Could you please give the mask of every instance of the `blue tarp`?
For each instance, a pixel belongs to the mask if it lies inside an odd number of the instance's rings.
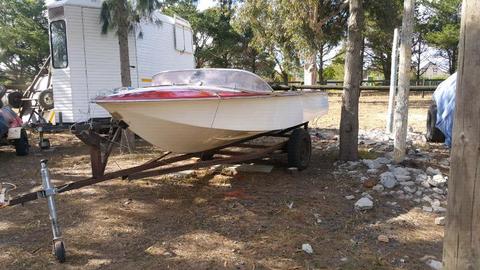
[[[456,87],[457,73],[454,73],[448,78],[439,85],[432,96],[435,101],[437,106],[437,114],[436,127],[444,134],[446,139],[445,142],[446,146],[451,146],[452,138],[453,126],[455,107],[455,99]]]

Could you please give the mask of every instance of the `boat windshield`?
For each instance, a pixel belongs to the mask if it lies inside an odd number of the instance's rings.
[[[247,71],[224,69],[196,69],[192,70],[182,70],[161,72],[153,76],[153,86],[174,85],[184,85],[207,86],[211,86],[229,88],[237,90],[267,92],[271,92],[272,88],[262,79],[256,75]]]

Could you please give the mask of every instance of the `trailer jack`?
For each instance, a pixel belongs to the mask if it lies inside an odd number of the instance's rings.
[[[52,185],[47,164],[47,160],[43,159],[45,160],[41,160],[41,170],[42,184],[43,190],[39,193],[40,197],[46,198],[47,200],[48,207],[52,230],[53,236],[53,246],[52,250],[57,260],[61,263],[65,262],[66,258],[64,243],[63,243],[61,231],[59,226],[54,197],[55,197],[57,193],[57,189]]]

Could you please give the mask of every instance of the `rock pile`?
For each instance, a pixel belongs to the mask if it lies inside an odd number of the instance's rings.
[[[400,200],[408,200],[415,204],[419,205],[426,212],[442,213],[446,211],[446,195],[448,191],[447,185],[448,179],[439,168],[428,167],[425,169],[393,164],[390,152],[393,148],[393,139],[380,130],[367,131],[359,131],[359,143],[368,146],[370,151],[376,153],[381,152],[385,153],[384,156],[372,159],[364,159],[357,162],[352,162],[338,163],[336,171],[333,173],[338,177],[348,175],[354,178],[357,178],[364,188],[382,196],[390,195]],[[421,164],[426,161],[435,161],[435,159],[430,153],[424,152],[419,149],[414,149],[413,145],[425,142],[423,135],[417,133],[409,132],[408,138],[409,152],[406,164]],[[354,204],[355,209],[362,210],[371,209],[373,206],[373,198],[363,197]],[[449,163],[448,159],[443,159],[437,162],[440,168],[447,168]]]

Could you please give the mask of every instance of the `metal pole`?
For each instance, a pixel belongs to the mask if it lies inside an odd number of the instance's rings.
[[[65,250],[64,245],[62,239],[61,231],[59,226],[58,221],[55,202],[54,197],[57,192],[55,188],[51,182],[47,164],[47,160],[41,160],[41,171],[40,169],[42,179],[43,195],[47,200],[48,207],[49,211],[49,217],[50,217],[53,236],[53,252],[58,261],[62,263],[65,262]]]
[[[386,133],[393,133],[393,122],[394,118],[393,109],[395,99],[396,91],[397,80],[398,62],[398,28],[395,28],[394,33],[391,56],[391,70],[389,95],[389,99],[387,115],[386,126]]]

